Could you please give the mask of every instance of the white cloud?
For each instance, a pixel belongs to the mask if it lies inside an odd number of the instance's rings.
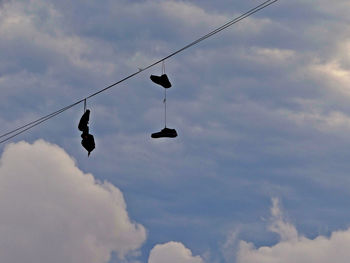
[[[191,251],[187,248],[181,243],[172,241],[164,244],[157,245],[151,250],[149,258],[148,263],[165,263],[163,262],[172,263],[204,263],[203,259],[199,256],[193,256]]]
[[[348,262],[350,255],[349,247],[350,241],[350,229],[343,231],[337,231],[332,233],[330,237],[319,236],[314,239],[309,239],[299,234],[294,226],[283,219],[283,215],[279,207],[279,203],[278,199],[273,199],[273,206],[271,210],[273,221],[269,229],[278,234],[282,240],[273,246],[264,246],[256,249],[253,244],[241,240],[237,256],[237,263],[281,263],[279,262],[287,263],[327,263],[331,262],[344,263]]]
[[[337,96],[344,96],[348,97],[350,94],[349,86],[350,82],[350,57],[349,53],[350,45],[350,39],[346,35],[347,29],[345,29],[332,38],[337,38],[338,41],[334,41],[330,47],[327,46],[327,51],[320,51],[315,56],[306,67],[305,71],[308,77],[309,77],[322,87],[325,86],[330,92],[336,94],[340,94]],[[327,32],[326,35],[330,35]],[[322,54],[324,52],[327,54]],[[343,36],[344,33],[346,36]]]
[[[190,3],[175,1],[165,1],[161,3],[160,7],[167,17],[176,21],[181,21],[182,23],[186,23],[187,27],[203,26],[203,24],[209,27],[213,25],[213,23],[219,25],[227,22],[228,18],[222,15],[216,14],[211,14],[206,12],[205,10],[198,6]]]
[[[336,60],[325,63],[319,64],[314,64],[310,66],[310,72],[314,77],[314,78],[320,80],[318,81],[325,82],[333,90],[339,91],[348,96],[350,95],[349,85],[350,83],[350,71],[343,68],[337,60]]]
[[[236,229],[236,230],[229,232],[229,233],[225,242],[221,247],[221,249],[225,262],[231,262],[233,257],[235,257],[239,240],[238,241],[239,229]]]
[[[296,228],[291,224],[287,222],[283,219],[283,215],[279,205],[279,199],[273,197],[272,201],[273,205],[271,208],[271,213],[273,217],[273,219],[272,223],[269,228],[270,231],[277,233],[280,237],[282,241],[289,240],[297,240],[298,236],[298,234]]]
[[[0,169],[0,209],[1,213],[0,228],[0,248],[1,262],[7,263],[18,262],[35,263],[39,262],[66,263],[92,262],[101,263],[108,262],[112,251],[115,251],[120,258],[140,248],[146,237],[146,232],[143,226],[130,221],[123,196],[120,190],[108,182],[101,183],[95,180],[91,174],[85,174],[77,168],[73,159],[66,154],[64,150],[55,145],[40,140],[31,145],[25,142],[7,145],[1,158]]]

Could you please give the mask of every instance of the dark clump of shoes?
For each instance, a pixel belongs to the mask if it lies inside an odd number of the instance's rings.
[[[81,143],[84,148],[88,151],[88,157],[95,148],[95,143],[93,135],[89,134],[89,128],[88,126],[90,114],[90,110],[87,109],[82,116],[79,122],[78,127],[79,130],[82,131],[81,137],[82,139]]]
[[[157,84],[162,86],[162,87],[166,88],[166,89],[171,87],[171,84],[166,74],[164,74],[160,76],[151,75],[150,78],[153,82]]]
[[[164,137],[173,138],[177,137],[177,133],[175,129],[170,129],[165,127],[164,129],[163,129],[159,132],[154,133],[150,136],[153,138],[162,138]]]

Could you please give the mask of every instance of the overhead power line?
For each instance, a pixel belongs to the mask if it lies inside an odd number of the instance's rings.
[[[159,60],[151,64],[144,68],[140,69],[136,72],[90,95],[82,99],[60,109],[54,112],[26,124],[15,129],[0,135],[0,139],[5,138],[0,141],[0,145],[1,144],[17,136],[54,117],[75,106],[121,83],[139,74],[164,61],[197,44],[228,28],[246,18],[278,1],[279,0],[268,0],[253,8],[223,25],[219,27],[205,35],[192,42],[178,50]]]

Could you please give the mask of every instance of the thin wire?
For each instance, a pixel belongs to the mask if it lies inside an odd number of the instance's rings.
[[[119,81],[108,86],[94,93],[87,97],[86,96],[87,99],[97,95],[113,87],[114,86],[119,84],[150,68],[168,59],[189,48],[210,37],[231,26],[237,23],[255,13],[269,6],[278,1],[279,0],[268,0],[263,3],[243,14],[229,22],[218,28],[212,31],[206,35],[196,40],[182,48],[161,59],[138,71],[124,78]]]
[[[38,122],[40,122],[40,124],[43,119],[47,120],[51,118],[51,116],[55,116],[60,113],[61,113],[70,108],[84,101],[84,99],[79,101],[78,101],[75,103],[65,107],[52,113],[42,117],[38,119],[20,127],[16,129],[1,135],[0,138],[2,138],[11,134],[27,127]]]
[[[30,129],[48,120],[65,111],[81,103],[83,101],[79,101],[77,102],[59,110],[53,113],[39,119],[40,121],[37,120],[37,122],[31,122],[32,125],[28,124],[17,129],[15,130],[18,131],[18,132],[10,136],[5,139],[0,141],[0,145],[1,144],[9,140],[14,137],[21,134]],[[12,133],[7,133],[7,134],[11,134]],[[3,136],[4,135],[0,136],[3,137]],[[13,133],[14,131],[11,132]],[[22,128],[23,130],[21,130]],[[26,127],[28,128],[25,128]],[[26,129],[23,129],[24,128]]]
[[[180,49],[161,59],[151,64],[144,68],[141,68],[136,72],[108,86],[74,103],[49,114],[31,122],[24,125],[13,130],[0,135],[0,139],[1,138],[11,135],[5,139],[1,140],[0,143],[1,144],[22,133],[50,119],[79,104],[84,101],[97,95],[125,81],[145,71],[162,62],[193,46],[235,24],[246,18],[278,1],[279,0],[268,0],[234,19],[210,32]]]
[[[164,88],[164,97],[163,101],[164,105],[164,121],[165,127],[166,129],[167,113],[167,95],[166,97],[167,90],[168,89]],[[165,74],[165,61],[162,61],[162,75]]]
[[[167,94],[167,89],[163,89],[165,90],[164,101],[164,105],[165,109],[164,114],[165,126],[166,128],[167,118],[167,98],[166,94],[167,96],[166,92]]]

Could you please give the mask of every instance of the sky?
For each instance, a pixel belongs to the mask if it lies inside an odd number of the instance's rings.
[[[261,263],[294,262],[305,263],[348,262],[350,241],[349,180],[350,161],[350,52],[349,1],[301,0],[280,0],[273,5],[166,61],[165,70],[173,86],[167,92],[167,127],[177,129],[178,137],[174,139],[151,139],[151,134],[164,128],[163,89],[150,81],[149,76],[162,74],[161,65],[157,65],[99,95],[87,100],[87,108],[91,110],[89,127],[96,140],[96,148],[89,157],[82,147],[78,123],[83,111],[83,104],[78,105],[0,146],[0,262],[133,263]],[[261,3],[255,0],[244,1],[110,0],[99,1],[33,0],[0,0],[0,121],[2,134],[81,99],[111,84],[164,57]]]

